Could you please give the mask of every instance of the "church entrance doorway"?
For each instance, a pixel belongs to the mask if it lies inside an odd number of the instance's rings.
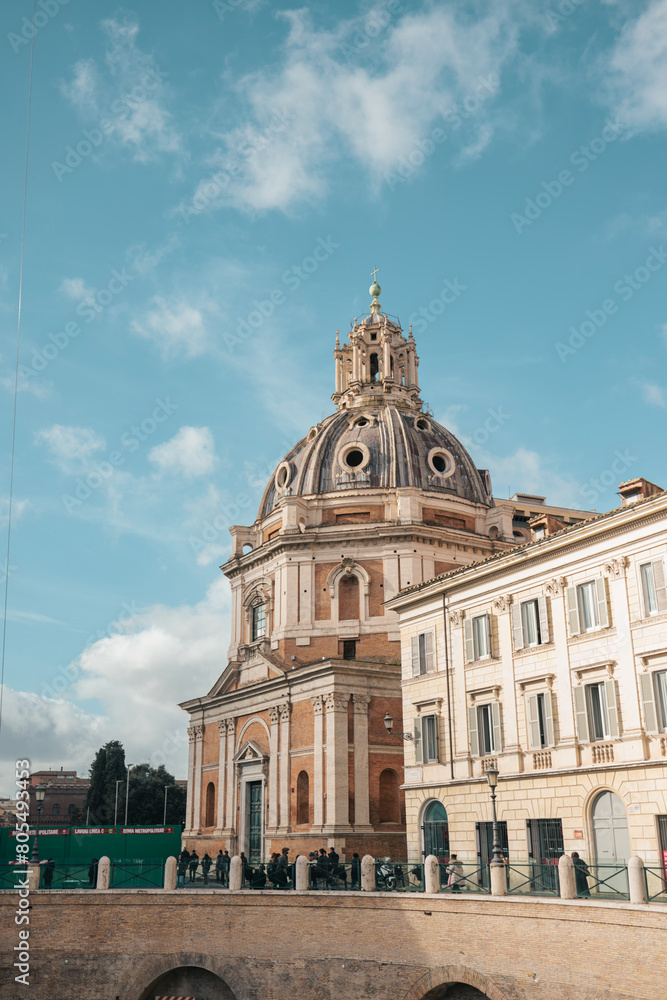
[[[426,806],[423,815],[422,831],[423,835],[423,849],[422,853],[424,857],[431,855],[436,856],[441,863],[449,860],[449,842],[447,814],[444,805],[438,801],[433,801]]]
[[[262,781],[254,781],[246,784],[247,810],[248,819],[247,828],[247,857],[252,862],[261,862],[262,858]]]

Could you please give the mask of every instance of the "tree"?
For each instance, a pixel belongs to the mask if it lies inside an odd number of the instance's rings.
[[[164,816],[165,786],[167,790],[167,809],[166,820],[168,825],[177,825],[183,823],[186,807],[186,790],[176,783],[174,778],[163,765],[153,769],[147,762],[133,766],[130,775],[128,817],[128,821],[132,826],[141,825],[162,825]]]
[[[125,753],[122,744],[116,740],[112,740],[98,750],[90,769],[90,784],[82,808],[81,813],[84,818],[89,818],[93,825],[107,825],[114,822],[116,799],[116,781],[126,781]],[[119,787],[119,813],[122,802],[124,806],[124,796],[121,797]]]

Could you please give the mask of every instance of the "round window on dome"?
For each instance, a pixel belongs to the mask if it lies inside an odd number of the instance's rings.
[[[431,468],[436,475],[443,477],[447,477],[453,473],[455,466],[453,458],[449,452],[442,448],[433,448],[428,455],[428,461]]]
[[[339,463],[345,469],[351,472],[358,472],[367,466],[370,460],[370,453],[366,445],[356,441],[356,443],[351,443],[339,453]]]
[[[275,476],[275,485],[279,491],[284,491],[289,485],[292,475],[292,471],[289,463],[283,461],[276,471]]]
[[[427,431],[431,429],[430,423],[427,419],[423,418],[418,418],[415,423],[415,425],[419,430],[423,431]]]

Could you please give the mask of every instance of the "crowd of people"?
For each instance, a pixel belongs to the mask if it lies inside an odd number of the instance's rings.
[[[309,871],[309,889],[347,888],[349,878],[351,890],[361,888],[361,860],[358,853],[354,853],[351,865],[347,866],[340,863],[340,857],[333,847],[328,850],[323,847],[317,852],[312,852],[308,855]],[[243,887],[257,889],[271,888],[280,889],[293,887],[296,861],[299,855],[291,862],[289,858],[289,847],[283,847],[281,853],[273,852],[268,864],[252,862],[241,852]],[[227,850],[220,850],[214,861],[207,852],[200,858],[196,851],[184,849],[178,857],[177,866],[177,885],[181,887],[188,883],[199,881],[203,884],[209,884],[211,869],[215,872],[214,882],[221,887],[228,887],[231,858]]]

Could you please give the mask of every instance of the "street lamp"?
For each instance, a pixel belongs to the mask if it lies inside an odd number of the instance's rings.
[[[136,765],[127,765],[127,777],[126,792],[125,815],[125,827],[128,823],[128,815],[129,793],[129,784],[130,772],[131,768]]]
[[[36,829],[31,858],[31,864],[39,864],[38,849],[38,838],[40,821],[46,789],[45,785],[41,783],[35,787],[35,796],[37,804],[37,816]]]
[[[387,711],[383,721],[388,733],[392,736],[393,728],[393,719]],[[402,738],[403,740],[412,741],[414,738],[412,733],[402,732],[393,733],[393,734]]]
[[[166,825],[167,805],[168,785],[164,785],[164,809],[163,822],[163,826],[167,826]]]
[[[118,788],[119,784],[123,783],[123,779],[116,779],[115,800],[114,824],[115,826],[117,823],[118,796]]]
[[[493,815],[493,855],[491,865],[495,867],[504,865],[503,855],[500,847],[498,826],[496,810],[496,794],[495,790],[498,782],[499,771],[493,767],[488,767],[485,772],[488,784],[491,790],[491,795]]]

